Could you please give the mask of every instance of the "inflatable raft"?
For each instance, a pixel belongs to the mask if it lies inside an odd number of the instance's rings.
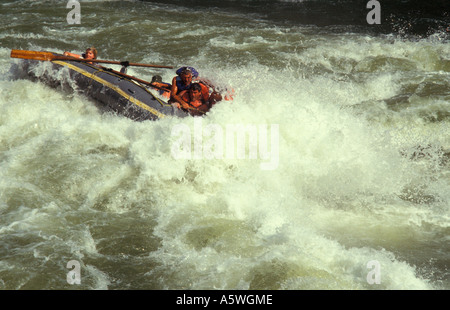
[[[116,71],[97,65],[93,65],[83,62],[64,60],[43,61],[26,59],[22,59],[13,65],[13,73],[16,78],[24,78],[40,81],[49,86],[75,92],[82,94],[95,101],[100,108],[118,113],[134,120],[156,120],[169,116],[184,117],[189,116],[189,113],[174,107],[166,101],[168,99],[161,95],[160,90],[155,88],[144,85]]]

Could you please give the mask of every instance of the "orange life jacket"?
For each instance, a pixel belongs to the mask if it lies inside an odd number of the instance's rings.
[[[208,102],[209,98],[209,88],[205,85],[201,83],[199,83],[202,89],[201,92],[202,96],[202,100],[201,101],[199,100],[192,101],[191,97],[190,96],[189,90],[185,91],[184,92],[181,97],[182,99],[191,105],[197,108],[198,107],[202,105],[204,103]]]

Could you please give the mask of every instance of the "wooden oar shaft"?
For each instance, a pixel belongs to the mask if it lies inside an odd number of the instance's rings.
[[[108,69],[104,71],[107,71],[112,72],[118,75],[134,80],[143,84],[149,85],[150,86],[154,86],[150,84],[152,83],[135,77],[118,71],[112,69]]]
[[[127,74],[111,69],[106,69],[105,71],[111,72],[129,79],[134,80],[138,82],[152,87],[157,89],[162,90],[169,91],[169,89],[165,89],[165,88],[154,85],[150,82],[143,80]]]
[[[92,59],[86,59],[64,56],[60,56],[52,54],[54,53],[48,52],[29,51],[23,50],[12,50],[10,57],[15,58],[30,59],[43,61],[64,60],[83,62],[91,62],[122,65],[125,62],[115,61],[104,60]],[[173,69],[173,66],[166,66],[150,64],[134,63],[127,63],[127,65],[132,66],[150,67],[159,68],[164,68]]]

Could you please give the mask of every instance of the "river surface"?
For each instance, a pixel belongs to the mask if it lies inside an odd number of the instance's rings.
[[[73,7],[66,8],[68,1],[0,1],[0,290],[82,289],[139,290],[169,289],[210,290],[371,290],[450,289],[450,40],[449,1],[380,1],[380,24],[368,24],[366,1],[277,0],[215,1],[79,1],[79,24],[69,24]],[[96,46],[101,59],[197,68],[200,74],[235,91],[233,102],[219,102],[205,117],[185,118],[168,117],[157,121],[136,122],[122,116],[99,110],[88,97],[16,77],[10,67],[21,60],[10,58],[11,49],[82,53],[88,46]],[[232,127],[253,129],[259,134],[249,137],[243,153],[233,153],[234,142],[226,139]],[[129,67],[128,73],[148,81],[157,73],[170,82],[176,70]],[[193,151],[178,158],[174,152],[180,128],[188,132]],[[223,153],[195,152],[212,142],[221,142]],[[221,134],[212,140],[210,128]]]

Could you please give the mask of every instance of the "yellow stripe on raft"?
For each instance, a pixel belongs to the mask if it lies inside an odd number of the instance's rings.
[[[105,86],[106,86],[117,92],[117,93],[136,105],[150,112],[159,118],[167,116],[154,109],[150,107],[141,101],[129,95],[117,86],[103,79],[92,73],[90,73],[80,68],[69,63],[62,61],[58,61],[56,60],[51,62],[61,65],[69,67],[69,68],[78,72],[98,82]]]

